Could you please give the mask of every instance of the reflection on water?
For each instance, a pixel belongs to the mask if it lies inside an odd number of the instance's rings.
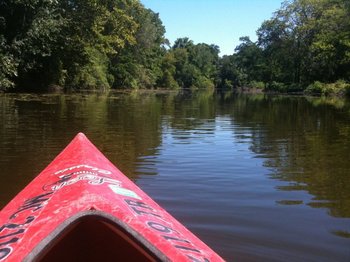
[[[251,150],[256,153],[267,158],[264,165],[273,169],[271,177],[288,182],[285,186],[278,186],[279,190],[306,190],[314,196],[307,204],[313,207],[327,207],[332,216],[350,218],[350,164],[349,160],[350,140],[350,116],[348,107],[337,109],[326,104],[311,103],[299,98],[281,98],[265,99],[259,102],[261,108],[268,108],[268,110],[255,110],[250,117],[266,127],[266,132],[253,134],[255,138]]]
[[[0,206],[4,205],[54,158],[79,131],[84,132],[106,156],[165,208],[229,261],[350,261],[350,104],[345,100],[313,98],[201,93],[195,94],[157,93],[114,93],[104,94],[39,95],[17,94],[0,94]]]

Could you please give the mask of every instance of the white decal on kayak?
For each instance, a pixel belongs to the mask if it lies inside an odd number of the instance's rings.
[[[59,176],[59,180],[58,180],[53,183],[44,186],[43,189],[46,190],[51,190],[55,191],[60,189],[66,186],[69,186],[74,184],[80,181],[88,181],[89,184],[94,185],[100,185],[105,183],[114,185],[119,186],[121,185],[121,181],[105,177],[99,176],[99,174],[88,171],[82,170],[83,171],[79,171],[65,175],[63,175]]]
[[[0,251],[0,261],[5,259],[6,258],[11,254],[12,250],[12,248],[10,247],[4,247],[6,248],[1,248]]]
[[[125,196],[137,199],[140,199],[141,201],[141,197],[137,195],[134,191],[123,188],[119,187],[121,186],[116,185],[112,185],[110,184],[109,186],[113,192],[119,195]]]
[[[91,166],[82,164],[83,165],[78,165],[63,169],[55,172],[54,174],[56,175],[61,174],[65,172],[74,170],[75,169],[80,169],[84,168],[88,169],[92,171],[94,171],[101,174],[108,175],[112,174],[112,172],[107,170],[106,170]]]

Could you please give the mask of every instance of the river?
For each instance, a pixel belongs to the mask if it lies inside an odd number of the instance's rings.
[[[106,93],[50,94],[0,94],[0,208],[11,199],[45,167],[70,141],[79,132],[84,132],[93,143],[120,169],[156,201],[228,261],[350,261],[350,103],[345,100],[317,98],[237,94],[229,93],[218,94],[209,92],[199,93],[112,92]]]

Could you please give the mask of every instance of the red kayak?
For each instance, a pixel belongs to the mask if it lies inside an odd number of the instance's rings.
[[[113,165],[83,134],[79,133],[67,147],[21,192],[0,212],[0,261],[143,261],[191,261],[195,262],[222,261],[224,260],[156,203]]]

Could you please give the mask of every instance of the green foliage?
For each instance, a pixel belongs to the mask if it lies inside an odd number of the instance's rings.
[[[310,94],[316,94],[321,95],[325,89],[325,84],[318,81],[315,81],[315,82],[311,84],[305,89],[305,93]]]
[[[317,81],[311,84],[306,88],[305,93],[315,95],[329,96],[332,95],[340,95],[349,94],[350,87],[350,83],[348,83],[343,80],[338,80],[337,82],[328,84]]]
[[[193,86],[194,87],[200,89],[206,89],[210,90],[215,88],[214,82],[210,79],[209,79],[204,76],[200,76],[196,81]]]
[[[248,87],[280,92],[301,91],[301,87],[307,87],[305,92],[323,95],[337,95],[349,93],[350,69],[350,6],[347,0],[297,0],[285,1],[280,9],[269,19],[263,22],[257,31],[258,41],[254,42],[247,37],[241,37],[234,54],[219,58],[219,46],[202,43],[196,44],[187,37],[177,39],[172,47],[168,46],[169,41],[164,38],[165,29],[157,13],[145,8],[138,0],[107,0],[103,1],[91,0],[7,0],[0,2],[0,90],[9,90],[13,88],[28,90],[46,89],[51,85],[79,89],[83,88],[96,89],[121,88],[163,88],[176,89],[180,88],[203,89]]]
[[[7,54],[2,50],[1,49],[0,56],[0,91],[3,90],[7,90],[13,88],[14,88],[15,84],[13,80],[17,75],[17,65],[12,55]]]
[[[27,82],[28,87],[32,81],[32,86],[40,86],[42,81],[46,81],[48,71],[46,66],[50,63],[50,58],[57,47],[57,42],[59,41],[62,27],[66,21],[62,18],[57,10],[57,1],[39,1],[31,0],[27,1],[15,0],[9,0],[0,2],[0,12],[1,30],[0,36],[2,49],[0,48],[1,56],[6,57],[12,61],[10,66],[5,71],[9,69],[13,73],[5,72],[2,82],[12,83],[4,86],[7,88]],[[38,83],[34,83],[33,76],[38,77]]]
[[[0,75],[2,88],[8,88],[15,85],[24,89],[46,88],[49,84],[57,84],[69,87],[76,87],[105,88],[109,86],[110,78],[107,65],[111,55],[115,54],[128,43],[135,42],[135,33],[138,26],[131,14],[134,9],[141,6],[138,1],[126,0],[109,1],[79,0],[70,1],[66,0],[55,1],[47,0],[42,1],[32,0],[10,0],[0,3],[0,21],[2,45],[0,56],[4,58]]]
[[[68,26],[64,33],[67,40],[63,50],[59,55],[62,60],[63,66],[67,70],[68,74],[66,85],[70,87],[81,88],[100,88],[104,89],[109,88],[113,85],[114,76],[112,76],[110,68],[110,60],[127,45],[135,43],[136,39],[136,32],[138,25],[132,13],[142,7],[138,2],[129,0],[107,1],[81,0],[75,1],[61,1],[61,9],[65,10],[63,15],[69,20]]]
[[[110,82],[114,78],[108,74],[108,60],[107,56],[100,51],[94,48],[90,47],[86,47],[85,51],[90,60],[87,64],[79,69],[76,74],[72,82],[72,85],[83,89],[87,89],[96,88],[104,90],[110,88]]]
[[[349,57],[350,51],[350,28],[349,11],[345,6],[346,0],[340,0],[333,1],[329,0],[295,0],[290,2],[286,1],[280,10],[276,12],[274,17],[264,22],[257,32],[258,36],[258,42],[264,53],[264,57],[269,67],[266,67],[268,77],[265,81],[276,81],[288,84],[307,84],[315,81],[332,82],[342,78],[349,80],[349,76],[350,63]]]
[[[142,8],[138,8],[133,10],[134,19],[138,25],[135,36],[135,43],[131,43],[125,46],[111,61],[111,67],[115,80],[112,87],[119,88],[154,88],[160,81],[163,73],[169,75],[169,72],[162,72],[162,63],[165,52],[163,46],[166,42],[164,38],[165,29],[158,15],[151,10]]]
[[[168,73],[173,72],[174,79],[179,87],[183,88],[200,89],[211,89],[215,87],[218,75],[219,53],[219,48],[214,45],[208,45],[203,43],[195,45],[192,41],[187,38],[181,38],[176,40],[174,45],[170,51],[168,57],[165,61],[167,61],[167,68],[172,69],[165,71]]]
[[[332,88],[334,92],[336,95],[349,94],[350,88],[350,83],[347,82],[343,80],[339,80],[332,84]]]
[[[175,63],[175,59],[174,54],[173,52],[169,52],[164,55],[162,59],[161,66],[162,75],[158,81],[158,86],[161,87],[172,89],[179,89],[179,86],[177,82],[174,77],[175,77],[176,68]]]
[[[345,95],[349,97],[350,97],[350,85],[348,85],[345,89]]]
[[[230,56],[224,56],[220,59],[218,69],[218,76],[220,80],[218,87],[221,88],[226,89],[230,89],[235,88],[240,85],[242,81],[243,83],[245,78],[246,80],[245,74],[238,67],[236,60],[236,56],[232,55]]]
[[[227,79],[223,79],[220,84],[220,88],[225,89],[232,89],[234,85],[232,81]]]
[[[255,80],[251,81],[249,84],[249,87],[254,88],[260,89],[264,89],[265,87],[265,83],[261,81],[253,81]]]
[[[288,88],[289,87],[285,84],[281,82],[271,81],[273,82],[268,83],[267,87],[266,85],[266,90],[278,92],[285,93],[283,92],[287,92]]]
[[[235,61],[238,67],[242,73],[240,81],[243,85],[248,85],[252,80],[261,81],[262,79],[263,64],[262,57],[262,51],[257,44],[252,42],[248,37],[241,37],[240,40],[242,43],[236,47]],[[242,76],[246,76],[243,78]]]

